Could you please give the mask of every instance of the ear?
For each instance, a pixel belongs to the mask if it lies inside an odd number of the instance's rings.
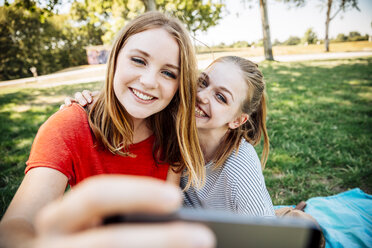
[[[243,113],[241,114],[232,121],[228,123],[228,127],[231,129],[235,129],[247,122],[247,121],[249,117],[249,115],[245,113]]]

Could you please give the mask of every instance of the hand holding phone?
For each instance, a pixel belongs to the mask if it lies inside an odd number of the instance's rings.
[[[217,247],[230,248],[252,247],[256,248],[263,247],[281,247],[285,248],[296,247],[319,247],[320,237],[320,230],[311,222],[303,219],[285,218],[272,218],[243,216],[222,211],[182,208],[173,213],[165,215],[136,214],[112,216],[105,219],[105,224],[110,224],[126,222],[127,223],[153,223],[179,221],[203,223],[209,227],[214,232],[217,239]]]

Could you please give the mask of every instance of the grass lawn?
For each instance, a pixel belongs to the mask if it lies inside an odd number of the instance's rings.
[[[284,204],[295,204],[310,197],[332,195],[358,186],[367,193],[372,194],[372,57],[369,58],[300,62],[290,63],[268,62],[260,63],[260,67],[265,75],[268,87],[267,91],[269,98],[268,129],[271,140],[271,151],[265,171],[266,183],[275,205]],[[100,83],[60,86],[51,88],[23,87],[1,89],[0,96],[0,212],[2,216],[23,177],[25,165],[32,142],[39,127],[47,118],[57,110],[65,97],[83,89],[100,89]],[[262,148],[258,147],[258,153]]]

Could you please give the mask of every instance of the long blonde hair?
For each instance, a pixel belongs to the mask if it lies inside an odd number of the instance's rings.
[[[223,141],[218,147],[215,158],[213,159],[216,168],[222,165],[234,149],[238,151],[240,142],[243,137],[254,146],[260,143],[262,134],[264,139],[262,155],[261,156],[261,165],[263,170],[265,167],[269,153],[269,139],[266,127],[266,107],[265,84],[262,73],[258,68],[257,64],[243,58],[235,56],[227,56],[216,59],[211,65],[218,62],[227,63],[225,62],[232,63],[238,66],[242,73],[244,79],[248,86],[247,96],[241,107],[241,112],[249,115],[247,122],[235,129],[229,129],[225,136]]]
[[[155,135],[155,143],[153,149],[153,154],[154,158],[157,163],[169,163],[174,171],[178,172],[182,171],[186,168],[190,179],[188,184],[197,187],[201,186],[204,182],[205,177],[204,172],[204,161],[202,152],[200,148],[195,121],[194,110],[196,94],[197,68],[195,53],[187,31],[177,19],[168,17],[161,13],[157,12],[148,12],[141,15],[133,20],[121,30],[114,44],[109,57],[107,74],[104,88],[97,100],[89,112],[89,123],[97,140],[105,147],[113,153],[125,156],[131,156],[126,147],[132,143],[133,137],[133,124],[129,115],[116,97],[114,91],[113,84],[117,61],[118,54],[125,45],[129,37],[138,33],[155,28],[163,28],[175,39],[179,46],[180,61],[179,88],[169,105],[161,111],[149,117],[149,124]]]

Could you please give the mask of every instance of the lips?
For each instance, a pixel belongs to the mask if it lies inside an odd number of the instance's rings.
[[[198,105],[196,106],[195,107],[195,115],[198,117],[210,117],[203,111],[205,110],[202,110]]]
[[[150,95],[135,89],[131,88],[130,87],[131,92],[138,98],[143,101],[150,101],[158,98],[155,97]]]

